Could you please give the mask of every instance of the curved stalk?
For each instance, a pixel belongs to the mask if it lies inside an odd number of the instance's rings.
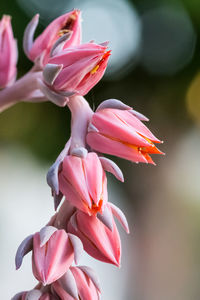
[[[38,79],[43,77],[42,76],[42,72],[29,72],[18,80],[11,86],[4,89],[0,91],[0,112],[4,111],[5,110],[15,104],[22,101],[26,101],[31,99],[35,97],[34,96],[33,92],[34,92],[39,89],[38,88]]]
[[[76,148],[83,147],[85,148],[86,144],[85,140],[88,126],[90,120],[92,116],[93,112],[88,103],[85,99],[84,97],[75,95],[77,96],[72,96],[69,98],[69,102],[67,104],[70,110],[72,115],[71,122],[71,139],[70,154],[72,150]]]

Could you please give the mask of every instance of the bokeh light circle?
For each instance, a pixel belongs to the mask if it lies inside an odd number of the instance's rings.
[[[146,69],[151,73],[156,74],[164,74],[171,75],[182,69],[186,65],[187,65],[193,56],[196,40],[196,36],[189,16],[182,6],[175,7],[164,5],[147,11],[143,14],[142,19],[143,30],[142,35],[142,45],[141,62]]]

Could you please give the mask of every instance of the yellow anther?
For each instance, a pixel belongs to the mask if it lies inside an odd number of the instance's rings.
[[[99,69],[99,65],[96,65],[90,72],[91,74],[95,74],[98,69]]]
[[[71,30],[67,29],[64,29],[60,30],[58,34],[59,36],[63,36],[65,34],[69,32],[71,32]]]

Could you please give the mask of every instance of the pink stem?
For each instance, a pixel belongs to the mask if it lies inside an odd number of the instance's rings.
[[[71,141],[70,152],[75,148],[83,147],[87,146],[85,141],[88,125],[93,113],[93,112],[88,103],[85,99],[84,97],[75,95],[77,96],[71,96],[69,101],[67,104],[70,110],[72,115],[71,122]]]
[[[26,100],[31,98],[31,93],[38,89],[38,79],[43,77],[42,76],[42,72],[29,72],[21,78],[15,82],[12,86],[6,88],[0,91],[0,112],[4,111],[5,110],[18,102]]]
[[[70,218],[75,211],[76,210],[75,207],[70,204],[70,202],[65,199],[59,210],[56,215],[54,220],[52,226],[54,226],[59,229],[63,229],[67,230],[66,226],[69,221]]]

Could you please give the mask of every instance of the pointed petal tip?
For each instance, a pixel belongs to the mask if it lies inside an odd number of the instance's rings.
[[[59,283],[64,290],[74,299],[78,299],[78,291],[75,279],[73,275],[73,274],[69,268],[66,273],[60,278],[58,280]]]
[[[132,109],[128,111],[130,112],[128,113],[130,113],[141,121],[147,121],[145,122],[149,121],[149,118],[148,118],[142,114],[138,112],[133,109]]]
[[[130,232],[129,230],[129,226],[125,215],[121,210],[121,209],[117,207],[117,206],[112,203],[109,202],[109,205],[113,214],[118,220],[121,225],[126,232],[128,233]]]
[[[36,16],[33,17],[34,20],[38,20],[40,16],[40,14],[38,13],[34,15]]]
[[[151,161],[147,161],[146,164],[150,164],[154,166],[156,166],[156,164],[152,159]]]
[[[81,10],[77,8],[73,8],[71,12],[73,14],[75,12],[79,14],[81,13]]]
[[[33,249],[33,235],[30,235],[24,239],[19,246],[17,250],[15,258],[15,262],[16,270],[18,270],[21,266],[23,259],[24,256]]]
[[[112,264],[118,268],[120,269],[121,267],[121,257],[117,258],[114,258],[113,256]]]
[[[153,140],[152,138],[152,141],[153,143],[162,144],[165,142],[160,140],[157,138],[155,136]]]
[[[56,194],[54,195],[59,195],[59,188],[58,175],[58,171],[60,164],[60,163],[56,161],[49,169],[47,173],[46,178],[47,183],[51,188],[53,192],[54,193]]]
[[[102,46],[107,47],[110,42],[111,41],[106,41],[99,44]]]
[[[60,51],[62,51],[65,44],[67,40],[69,40],[71,38],[73,31],[69,30],[68,32],[63,35],[59,38],[58,39],[54,44],[51,49],[50,53],[50,57],[52,57],[60,53]]]
[[[105,206],[104,211],[101,213],[98,212],[96,216],[110,231],[113,231],[113,219],[112,214],[110,210],[107,206]]]
[[[113,174],[119,181],[124,182],[124,178],[123,174],[121,170],[117,165],[116,163],[115,163],[111,160],[107,158],[103,157],[99,157],[100,160],[103,168],[104,170]]]
[[[48,241],[54,233],[56,230],[57,232],[57,228],[53,226],[46,226],[42,228],[39,233],[40,237],[40,247],[43,247]]]
[[[128,112],[131,108],[131,107],[125,104],[121,101],[116,99],[109,99],[104,101],[97,107],[96,112],[97,112],[104,109],[109,108],[113,109],[128,110]],[[106,52],[109,54],[110,54],[110,51]]]
[[[56,211],[58,207],[59,206],[61,201],[62,201],[63,195],[60,191],[59,194],[56,194],[55,192],[54,199],[54,210]]]
[[[49,85],[53,85],[54,82],[61,71],[63,67],[63,64],[46,64],[43,70],[43,77],[45,82]]]
[[[24,32],[23,43],[23,48],[25,53],[29,58],[29,53],[31,48],[33,44],[33,40],[35,31],[37,27],[39,19],[39,14],[36,14],[28,24]]]

